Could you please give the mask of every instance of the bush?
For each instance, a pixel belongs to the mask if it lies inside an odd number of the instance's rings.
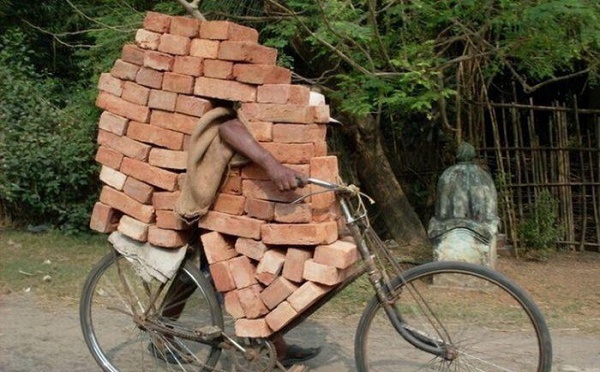
[[[538,256],[543,259],[551,250],[555,249],[557,241],[562,237],[562,232],[557,223],[558,219],[558,202],[548,190],[542,190],[528,212],[528,216],[519,224],[518,231],[520,240],[525,252],[531,256]]]

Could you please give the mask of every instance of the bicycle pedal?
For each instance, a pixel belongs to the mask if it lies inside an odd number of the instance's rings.
[[[213,340],[221,336],[222,332],[222,331],[219,327],[215,326],[206,326],[202,327],[195,330],[195,333],[201,337],[206,341],[211,340]]]

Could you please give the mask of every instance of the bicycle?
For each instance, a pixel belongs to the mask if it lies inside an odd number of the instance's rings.
[[[342,214],[362,257],[353,274],[274,335],[283,334],[297,325],[359,277],[366,275],[375,293],[363,312],[356,330],[354,352],[357,371],[528,371],[547,372],[551,370],[552,356],[551,338],[544,317],[529,295],[504,275],[479,265],[457,262],[430,262],[406,269],[398,262],[370,225],[364,200],[367,196],[353,186],[340,185],[309,178],[309,182],[337,195]],[[91,271],[83,288],[80,306],[80,319],[85,341],[96,361],[105,371],[148,370],[193,370],[212,371],[235,370],[269,371],[279,366],[271,339],[237,339],[228,334],[219,299],[209,277],[202,272],[197,257],[192,255],[184,261],[177,275],[166,283],[147,283],[142,281],[129,261],[121,255],[113,252],[104,257]],[[175,318],[166,316],[169,310],[166,306],[183,306],[177,296],[186,297],[183,314]],[[218,362],[224,349],[233,351],[233,367]],[[171,363],[163,361],[171,351],[186,357]],[[193,294],[181,295],[181,286],[191,286]]]

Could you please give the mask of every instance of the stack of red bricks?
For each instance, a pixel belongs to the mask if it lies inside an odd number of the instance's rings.
[[[309,105],[309,91],[307,87],[291,84],[291,71],[276,65],[277,51],[259,44],[256,30],[225,21],[204,21],[149,12],[144,21],[144,28],[137,31],[134,45],[126,45],[111,71],[100,76],[97,104],[103,111],[99,123],[97,160],[101,165],[100,177],[104,184],[99,201],[94,208],[90,224],[92,229],[102,232],[118,231],[133,239],[163,248],[177,248],[186,244],[190,228],[173,211],[185,173],[189,138],[199,118],[223,100],[241,103],[240,113],[244,115],[255,138],[282,163],[302,173],[318,179],[336,181],[338,173],[337,157],[328,156],[325,140],[329,109],[325,104]],[[291,192],[280,192],[258,166],[252,164],[230,171],[209,212],[198,224],[206,232],[201,238],[216,288],[224,294],[225,309],[236,319],[236,335],[243,337],[266,337],[283,327],[332,288],[346,278],[358,256],[355,244],[337,238],[339,213],[333,193],[313,194],[297,204],[288,203],[320,189],[313,185]]]

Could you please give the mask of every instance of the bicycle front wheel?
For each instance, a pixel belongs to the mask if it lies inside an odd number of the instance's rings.
[[[355,354],[358,371],[481,371],[546,372],[551,370],[552,355],[550,334],[539,309],[526,293],[503,275],[482,266],[457,262],[434,262],[411,268],[392,282],[397,294],[392,308],[406,331],[420,339],[449,351],[446,355],[437,356],[416,347],[397,332],[377,298],[371,301],[361,317],[355,340]]]
[[[137,274],[135,264],[116,252],[107,255],[92,269],[83,288],[80,305],[80,320],[84,338],[90,351],[104,371],[136,371],[211,370],[220,357],[221,349],[213,345],[194,340],[190,335],[207,326],[214,326],[223,329],[223,316],[211,285],[205,277],[188,261],[173,278],[164,285],[155,279],[147,283]],[[165,327],[178,333],[165,332]]]

